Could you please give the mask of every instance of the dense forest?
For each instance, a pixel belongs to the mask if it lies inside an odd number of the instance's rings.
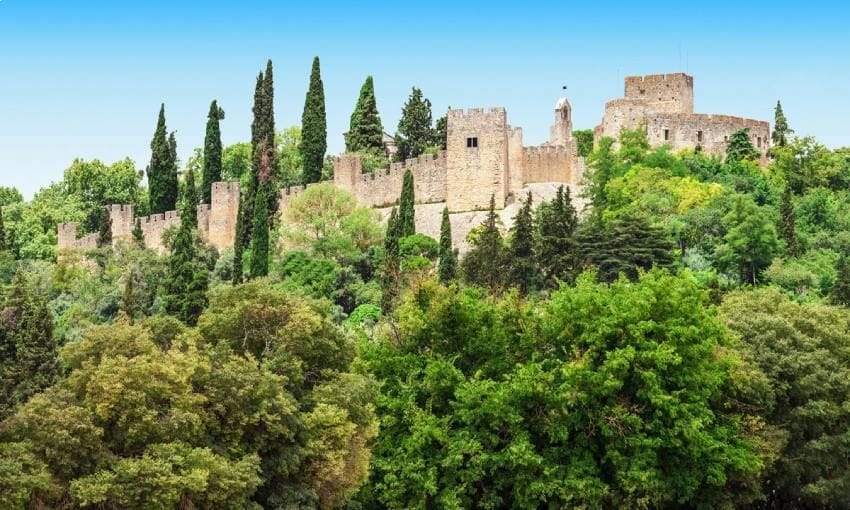
[[[151,161],[142,172],[133,161],[74,160],[61,179],[26,200],[13,188],[0,188],[0,508],[194,509],[410,509],[701,508],[785,509],[850,508],[850,208],[850,149],[829,149],[811,138],[795,136],[778,102],[770,161],[762,166],[745,130],[731,136],[725,158],[651,147],[642,128],[594,142],[590,131],[575,132],[588,165],[581,211],[566,187],[542,204],[525,197],[511,228],[504,228],[492,206],[485,222],[470,233],[468,253],[454,251],[447,210],[439,240],[416,232],[413,176],[409,174],[388,220],[330,184],[314,184],[278,214],[277,190],[330,177],[323,86],[318,58],[313,62],[301,125],[278,130],[274,122],[272,63],[257,75],[250,142],[221,145],[224,105],[211,101],[203,147],[181,163],[163,104],[151,140]],[[219,253],[196,232],[195,207],[210,200],[210,184],[220,180],[239,180],[243,189],[235,247]],[[431,103],[415,86],[403,108],[396,136],[400,160],[445,147],[446,118],[432,119]],[[367,173],[388,163],[373,79],[368,77],[352,113],[345,149],[363,156]],[[145,249],[138,225],[131,239],[112,243],[105,204],[132,203],[140,215],[177,209],[183,221],[166,234],[166,253]],[[72,221],[99,237],[99,247],[86,252],[56,253],[56,224]]]

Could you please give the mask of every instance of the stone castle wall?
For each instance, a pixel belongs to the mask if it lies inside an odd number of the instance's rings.
[[[389,168],[375,170],[371,173],[362,174],[362,163],[359,157],[351,155],[343,155],[334,160],[334,184],[356,196],[361,204],[372,207],[381,207],[394,204],[398,201],[402,188],[404,174],[408,168],[412,171],[414,179],[414,193],[417,203],[441,202],[446,200],[446,171],[447,159],[445,150],[435,154],[427,154],[401,162],[392,163]]]
[[[766,163],[770,140],[770,127],[768,122],[726,115],[709,115],[693,113],[693,77],[682,73],[625,78],[625,97],[607,102],[601,123],[593,130],[597,141],[604,136],[617,138],[622,129],[635,129],[642,125],[647,129],[648,141],[654,147],[669,145],[674,152],[684,149],[693,149],[698,145],[708,154],[724,156],[728,139],[734,131],[749,127],[753,144],[762,155],[762,162]]]
[[[211,245],[220,250],[232,247],[234,242],[240,192],[238,182],[217,182],[212,185],[212,204],[200,204],[197,210],[198,226],[201,236],[208,240]],[[127,204],[111,204],[106,207],[111,221],[113,245],[132,236],[137,220],[140,224],[146,247],[161,252],[165,250],[163,235],[166,230],[180,225],[180,219],[177,210],[143,217],[135,217],[133,205]],[[77,225],[73,223],[66,223],[57,226],[58,249],[76,249],[87,250],[97,247],[97,234],[93,234],[77,239]]]
[[[580,176],[580,159],[577,153],[577,146],[574,142],[561,146],[547,145],[531,147],[524,147],[522,151],[522,160],[523,180],[525,184],[533,183],[550,182],[577,183]]]
[[[447,206],[451,212],[487,209],[493,195],[498,209],[504,207],[509,191],[508,128],[505,108],[489,108],[491,109],[448,110],[447,156]],[[471,140],[476,140],[476,147],[469,146]]]

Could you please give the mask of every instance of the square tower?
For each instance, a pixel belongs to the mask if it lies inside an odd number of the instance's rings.
[[[447,207],[452,212],[476,210],[483,210],[489,207],[491,195],[495,196],[496,207],[500,209],[504,207],[508,191],[508,136],[507,115],[503,107],[489,109],[449,110],[447,121]]]
[[[625,78],[625,99],[638,100],[651,107],[651,111],[669,113],[693,113],[694,109],[693,88],[693,77],[684,73],[665,74],[638,76],[629,76]]]

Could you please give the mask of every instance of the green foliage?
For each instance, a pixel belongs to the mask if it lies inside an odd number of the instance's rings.
[[[195,182],[195,174],[193,169],[189,168],[186,172],[184,180],[180,214],[181,224],[185,223],[190,229],[197,229],[197,213],[199,202],[199,197],[197,188]]]
[[[95,232],[99,229],[102,218],[101,213],[108,204],[130,204],[142,209],[142,213],[147,208],[147,204],[142,204],[142,191],[140,187],[141,176],[131,159],[119,160],[108,166],[96,159],[90,161],[75,159],[69,168],[65,170],[61,185],[66,193],[79,198],[85,217],[81,226],[84,231]]]
[[[498,226],[498,218],[495,211],[495,199],[492,195],[487,217],[478,232],[473,231],[476,235],[470,240],[471,248],[461,262],[461,269],[465,280],[470,283],[486,287],[494,291],[501,287],[505,279],[503,263],[505,259],[505,250],[504,241]]]
[[[581,278],[576,288],[564,288],[536,308],[510,295],[500,302],[475,290],[424,285],[411,294],[398,311],[398,329],[362,346],[362,358],[381,383],[379,406],[381,433],[376,446],[370,485],[358,497],[366,508],[552,508],[719,507],[747,496],[744,490],[761,466],[752,441],[740,436],[740,417],[725,408],[722,397],[731,393],[732,362],[721,354],[730,339],[693,280],[653,271],[634,284],[621,281],[610,286],[593,284],[592,278]]]
[[[135,222],[134,227],[132,231],[132,239],[140,248],[144,248],[144,235],[143,231],[141,227],[141,221],[137,218]]]
[[[850,260],[847,255],[842,255],[838,260],[835,268],[836,274],[835,283],[831,290],[830,299],[835,305],[842,305],[846,307],[850,307]]]
[[[252,155],[250,142],[231,144],[223,149],[222,158],[222,178],[227,181],[238,180],[243,189],[248,189],[248,183],[250,180]]]
[[[163,284],[165,307],[168,312],[187,324],[193,325],[206,306],[207,302],[206,293],[210,274],[199,257],[197,243],[188,224],[182,224],[171,243],[171,254],[168,259],[168,272]]]
[[[249,264],[251,278],[256,278],[268,275],[269,261],[270,237],[269,226],[269,216],[267,208],[268,200],[266,199],[265,192],[267,188],[263,185],[260,192],[256,195],[254,207],[254,217],[252,229],[251,250],[251,255]]]
[[[27,508],[34,494],[42,492],[48,492],[52,487],[52,480],[46,465],[31,452],[28,443],[19,442],[0,443],[0,507],[10,509],[20,509]]]
[[[437,147],[442,150],[447,150],[447,115],[438,118],[435,123],[434,134],[434,142]]]
[[[764,424],[760,433],[770,455],[761,482],[767,508],[838,508],[845,506],[850,473],[847,469],[847,459],[850,454],[847,425],[850,420],[850,409],[846,404],[850,395],[850,345],[847,334],[850,320],[846,310],[827,306],[794,303],[772,288],[729,294],[720,309],[724,321],[740,338],[742,357],[759,370],[748,378],[741,397],[742,403],[756,409]]]
[[[780,208],[780,214],[779,235],[784,240],[787,252],[793,256],[799,256],[801,251],[796,234],[796,223],[794,210],[793,197],[790,186],[786,185],[782,196],[782,200]]]
[[[18,189],[14,188],[15,187],[0,186],[0,207],[23,202],[23,197]]]
[[[514,224],[511,230],[511,234],[505,255],[510,264],[508,280],[509,285],[517,287],[522,295],[527,293],[536,285],[536,255],[534,249],[534,234],[535,228],[532,209],[532,195],[529,191],[526,199],[514,219]]]
[[[173,132],[167,137],[164,103],[160,110],[156,129],[151,144],[151,160],[147,168],[149,195],[149,214],[159,214],[168,211],[175,210],[178,197],[178,186],[176,148],[176,142]]]
[[[361,88],[355,109],[351,116],[349,129],[346,139],[346,146],[347,152],[371,152],[377,154],[385,154],[383,139],[383,129],[377,107],[373,80],[372,76],[368,76]]]
[[[432,126],[431,102],[423,96],[422,91],[414,86],[410,95],[403,106],[395,139],[398,150],[396,157],[397,162],[410,158],[414,158],[424,153],[426,149],[434,144],[435,136]]]
[[[578,155],[585,158],[591,154],[594,148],[594,134],[592,129],[588,129],[584,130],[576,130],[572,132],[573,137],[577,140],[578,151]]]
[[[210,105],[207,122],[203,153],[203,166],[202,175],[201,194],[203,202],[207,204],[211,204],[211,192],[212,184],[222,180],[222,147],[220,125],[220,121],[226,117],[223,109],[219,107],[216,100],[213,100]]]
[[[316,56],[313,61],[309,86],[302,115],[302,137],[299,149],[304,162],[304,183],[313,183],[321,180],[325,153],[327,149],[327,132],[325,106],[324,89],[320,74],[320,60]]]
[[[384,238],[384,258],[381,277],[382,297],[382,310],[385,314],[390,312],[400,294],[401,266],[401,261],[400,244],[402,236],[402,224],[397,208],[393,207],[387,221],[387,227],[386,234]]]
[[[789,126],[786,118],[782,109],[781,103],[778,99],[775,109],[775,115],[774,128],[772,134],[772,140],[774,144],[780,147],[784,147],[787,144],[788,136],[794,132]]]
[[[438,273],[440,283],[447,284],[456,277],[457,269],[457,255],[453,247],[451,225],[448,208],[444,207],[442,213],[439,248],[439,268]]]
[[[760,153],[754,148],[749,132],[749,128],[742,128],[732,133],[727,142],[726,155],[727,162],[731,163],[752,160],[756,160],[760,157]]]
[[[578,222],[577,212],[573,206],[570,195],[570,189],[560,185],[554,199],[541,204],[537,212],[537,229],[535,237],[535,250],[537,266],[541,274],[542,282],[549,288],[557,287],[560,282],[568,282],[572,281],[578,270],[579,263],[575,235]]]
[[[404,173],[403,182],[399,203],[399,217],[401,233],[402,237],[410,236],[416,234],[415,223],[415,207],[414,184],[414,178],[411,170],[407,168]]]
[[[4,223],[2,210],[2,206],[0,206],[0,252],[7,250],[7,244]]]
[[[723,237],[723,244],[718,247],[715,254],[718,265],[723,269],[736,271],[742,283],[756,284],[761,271],[769,265],[779,248],[779,242],[774,224],[764,210],[755,204],[748,196],[737,196],[734,202],[732,209],[723,219],[724,223],[728,228],[727,232]]]
[[[621,274],[632,280],[637,279],[639,270],[648,270],[653,267],[670,268],[673,260],[671,253],[673,246],[668,234],[662,230],[649,224],[646,220],[638,216],[624,216],[607,225],[592,223],[586,224],[577,234],[579,256],[585,264],[597,268],[599,281],[612,282],[618,279]]]

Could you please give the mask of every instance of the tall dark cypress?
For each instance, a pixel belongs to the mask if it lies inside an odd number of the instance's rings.
[[[234,246],[234,254],[232,278],[233,285],[241,284],[243,280],[243,274],[244,234],[244,207],[247,197],[243,194],[240,198],[237,211],[237,219]]]
[[[135,222],[134,228],[132,232],[132,237],[134,241],[139,247],[144,248],[145,244],[144,242],[145,238],[144,237],[144,233],[141,227],[141,221],[137,218]]]
[[[785,242],[787,251],[791,256],[799,256],[801,251],[796,234],[795,221],[795,215],[793,201],[793,195],[790,186],[786,184],[783,192],[780,210],[780,220],[779,231],[780,235]]]
[[[207,303],[206,293],[209,276],[206,267],[198,260],[195,242],[191,229],[187,224],[181,224],[172,242],[170,255],[168,259],[168,270],[164,284],[165,295],[164,299],[166,310],[173,315],[187,324],[194,325]]]
[[[174,130],[169,134],[168,143],[168,161],[166,177],[164,189],[166,190],[167,201],[166,204],[168,207],[167,211],[172,211],[177,209],[177,204],[179,197],[179,181],[178,177],[179,171],[178,167],[177,148],[176,136]]]
[[[198,195],[195,181],[194,170],[190,167],[186,172],[183,190],[182,210],[180,212],[181,223],[185,224],[192,229],[197,228],[198,224],[197,219],[197,211],[199,203]]]
[[[2,207],[0,207],[0,251],[3,251],[7,249],[6,243],[6,239],[4,222],[3,217]]]
[[[220,125],[220,121],[225,118],[224,110],[219,107],[216,100],[213,100],[210,106],[206,128],[203,157],[202,196],[204,203],[211,204],[211,188],[213,183],[221,180],[222,170],[222,147]]]
[[[570,189],[560,186],[554,199],[543,203],[539,210],[537,226],[536,252],[537,262],[544,284],[550,287],[555,287],[559,281],[570,281],[575,277],[578,270],[578,265],[575,232],[578,223],[577,214],[570,197]]]
[[[534,229],[532,207],[532,195],[529,191],[525,202],[515,217],[507,255],[510,263],[510,283],[518,288],[524,295],[533,287],[536,270],[534,252]]]
[[[258,156],[258,163],[261,167],[265,163],[267,176],[265,183],[267,188],[264,192],[267,203],[267,215],[271,223],[277,211],[277,192],[278,186],[277,163],[275,140],[274,101],[273,66],[269,58],[264,76],[262,97],[264,102],[263,115],[264,128],[263,132],[264,136],[261,142],[261,152]],[[268,162],[264,163],[262,158],[268,158]]]
[[[151,214],[157,214],[174,209],[176,195],[172,197],[169,190],[170,176],[172,169],[172,153],[168,138],[166,126],[164,104],[162,104],[159,113],[157,125],[151,144],[151,160],[147,168],[149,192],[149,208]]]
[[[132,270],[126,279],[122,297],[122,301],[120,311],[125,314],[129,323],[132,324],[135,316],[136,307],[135,300],[135,287],[134,282],[135,278],[135,274]]]
[[[99,247],[111,245],[112,241],[112,220],[106,208],[101,208],[99,215],[100,217],[97,243]]]
[[[405,170],[399,204],[399,215],[401,238],[415,234],[415,203],[414,178],[411,170],[409,168]]]
[[[321,180],[325,155],[327,148],[327,133],[325,100],[322,80],[320,73],[320,64],[319,57],[314,57],[309,86],[302,115],[302,136],[299,148],[303,163],[303,183],[313,183]]]
[[[391,311],[394,304],[400,293],[400,251],[401,223],[397,208],[393,207],[389,216],[387,226],[387,230],[384,242],[385,259],[381,281],[382,285],[382,308],[385,313]]]
[[[830,301],[834,304],[844,306],[850,306],[850,258],[846,254],[842,254],[836,264],[836,277],[835,282],[830,292]]]
[[[350,126],[346,142],[348,152],[364,151],[384,155],[386,150],[383,141],[383,129],[376,102],[373,79],[369,75],[361,88],[357,104],[351,118]]]
[[[452,243],[452,235],[450,218],[448,208],[444,207],[442,215],[440,234],[439,257],[439,265],[438,269],[439,279],[441,283],[446,284],[456,277],[457,265],[456,255]]]
[[[269,214],[268,207],[269,201],[267,196],[272,190],[270,183],[272,170],[271,165],[271,149],[265,149],[264,144],[261,148],[261,155],[258,193],[255,197],[253,215],[250,266],[250,273],[251,279],[268,275],[269,259]]]
[[[264,117],[262,113],[264,106],[263,94],[264,76],[261,71],[257,77],[255,88],[253,107],[252,106],[253,118],[251,128],[252,168],[247,190],[240,205],[242,213],[239,223],[241,230],[241,234],[238,238],[243,249],[248,247],[251,241],[254,203],[254,198],[258,191],[259,185],[259,164],[258,151],[264,137]]]

